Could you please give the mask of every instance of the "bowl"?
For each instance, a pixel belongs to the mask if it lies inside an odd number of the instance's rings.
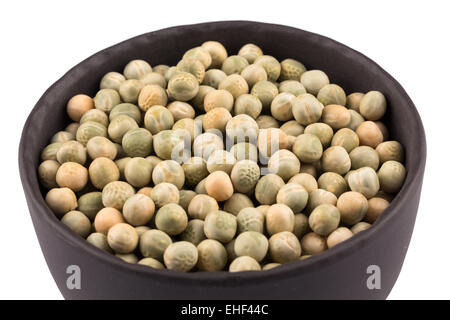
[[[386,299],[401,270],[413,229],[420,196],[426,157],[426,144],[423,126],[416,108],[401,85],[377,64],[360,53],[329,38],[287,26],[245,21],[224,21],[174,27],[144,34],[103,50],[82,62],[69,71],[46,91],[37,103],[25,123],[19,149],[19,164],[22,183],[33,224],[48,266],[64,298],[72,299]],[[342,86],[347,93],[359,91],[379,90],[385,94],[389,106],[386,121],[392,138],[400,141],[405,149],[407,176],[403,187],[388,208],[370,229],[323,253],[305,260],[290,263],[268,271],[231,273],[226,272],[200,273],[183,273],[166,270],[158,270],[125,262],[90,245],[60,222],[46,205],[37,175],[41,151],[53,134],[70,123],[64,108],[68,99],[79,92],[94,96],[103,75],[110,71],[121,71],[128,61],[139,58],[149,61],[152,65],[176,63],[187,49],[197,46],[208,39],[222,42],[230,54],[235,54],[243,44],[250,42],[258,44],[265,53],[281,59],[289,57],[300,60],[310,69],[323,69],[333,82]]]

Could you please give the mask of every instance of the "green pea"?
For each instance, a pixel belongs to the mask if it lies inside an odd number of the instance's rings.
[[[269,243],[267,239],[262,233],[253,231],[247,231],[240,234],[236,239],[234,246],[234,250],[237,256],[248,256],[253,258],[259,262],[264,259],[268,251]]]
[[[380,189],[388,193],[395,193],[399,191],[403,185],[404,181],[406,177],[406,170],[404,166],[399,162],[391,160],[384,162],[378,172],[378,177],[380,184]]]

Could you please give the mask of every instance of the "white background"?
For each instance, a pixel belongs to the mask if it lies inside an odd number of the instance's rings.
[[[176,25],[219,20],[252,20],[284,24],[325,35],[364,53],[379,64],[401,83],[414,101],[423,119],[428,141],[428,159],[420,207],[412,240],[400,277],[390,295],[389,299],[439,299],[450,298],[449,287],[450,282],[449,233],[450,221],[449,196],[450,82],[449,19],[447,1],[291,1],[175,1],[0,1],[0,20],[0,93],[1,180],[0,259],[0,299],[58,299],[62,298],[47,268],[33,229],[20,182],[17,161],[18,144],[24,121],[42,93],[71,67],[99,50],[136,35]]]

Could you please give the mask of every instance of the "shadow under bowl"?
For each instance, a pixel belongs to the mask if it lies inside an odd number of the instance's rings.
[[[418,113],[413,103],[399,83],[378,65],[360,53],[329,38],[287,26],[245,21],[225,21],[175,27],[148,33],[123,42],[97,53],[74,67],[46,91],[30,114],[24,127],[19,152],[20,175],[32,220],[48,266],[63,296],[68,299],[383,299],[387,297],[397,278],[407,251],[417,212],[425,165],[426,147],[424,130]],[[385,93],[389,106],[385,120],[393,139],[400,141],[405,149],[407,177],[402,189],[372,228],[321,254],[302,261],[293,262],[268,271],[232,273],[225,272],[203,273],[185,273],[152,269],[145,266],[129,264],[90,245],[60,222],[46,205],[37,177],[37,168],[40,162],[40,153],[53,134],[69,123],[65,110],[66,102],[75,94],[83,93],[94,96],[103,75],[110,71],[121,71],[128,61],[139,58],[149,61],[152,65],[163,64],[174,65],[186,50],[209,40],[221,41],[230,54],[236,54],[242,45],[251,42],[259,45],[265,53],[277,57],[280,61],[285,58],[294,58],[304,63],[308,69],[320,69],[325,71],[332,82],[341,85],[347,93],[377,90]],[[71,289],[67,284],[73,264],[81,270],[81,289]],[[379,266],[380,288],[371,288],[371,284],[372,266]]]

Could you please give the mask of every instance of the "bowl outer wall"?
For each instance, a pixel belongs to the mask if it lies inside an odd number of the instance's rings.
[[[63,296],[68,299],[319,299],[383,299],[387,297],[397,278],[407,251],[417,212],[426,158],[426,144],[423,126],[415,106],[399,83],[374,62],[355,50],[328,38],[291,27],[247,21],[225,21],[175,27],[148,33],[123,42],[97,53],[74,67],[46,91],[32,111],[25,124],[19,149],[19,164],[21,178],[27,202],[40,245],[50,270]],[[324,253],[302,261],[293,262],[268,271],[232,273],[225,272],[205,273],[181,273],[155,269],[127,263],[90,245],[59,222],[45,203],[37,176],[37,170],[40,160],[40,152],[53,134],[70,122],[65,112],[65,104],[75,94],[83,93],[93,96],[103,75],[111,70],[121,72],[128,61],[139,58],[149,61],[152,65],[163,64],[175,64],[186,50],[209,40],[221,41],[230,54],[235,54],[243,44],[250,42],[258,44],[264,52],[281,60],[289,57],[303,62],[308,69],[322,69],[329,75],[331,82],[340,84],[348,92],[379,90],[385,94],[389,103],[388,113],[385,118],[392,138],[400,141],[405,148],[407,177],[403,188],[373,227]],[[78,265],[81,271],[81,289],[69,289],[66,283],[69,275],[66,268],[71,265]],[[369,290],[367,286],[369,265],[378,265],[381,271],[381,288]]]

